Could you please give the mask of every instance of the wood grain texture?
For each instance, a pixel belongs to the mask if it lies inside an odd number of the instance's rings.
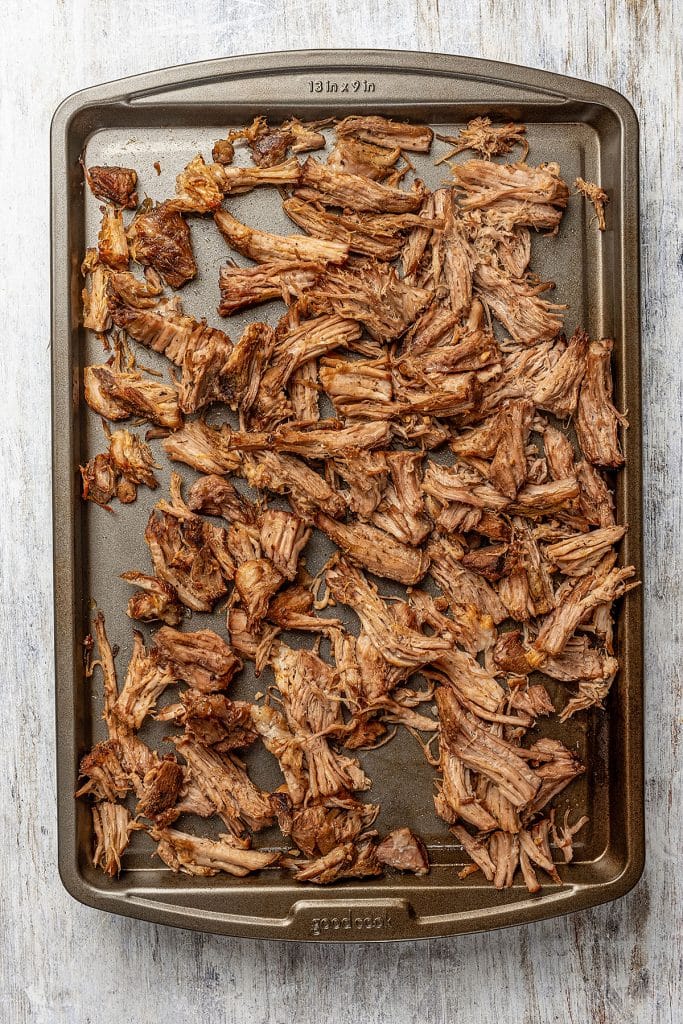
[[[507,1020],[513,1024],[681,1022],[680,934],[683,928],[680,841],[683,818],[681,775],[681,535],[683,260],[680,140],[682,67],[680,8],[667,0],[609,0],[604,4],[517,0],[371,0],[323,4],[316,0],[137,0],[135,5],[109,0],[9,0],[0,37],[0,166],[2,177],[0,277],[1,482],[5,503],[0,524],[0,637],[5,723],[0,752],[0,1017],[9,1024],[147,1024],[172,1018],[190,1024],[361,1021],[367,1024]],[[226,940],[116,918],[76,905],[57,880],[53,768],[51,577],[49,466],[48,128],[52,111],[63,96],[78,88],[157,67],[237,53],[306,47],[389,47],[453,52],[521,63],[594,80],[625,93],[641,118],[644,391],[647,595],[647,817],[649,856],[644,878],[634,892],[617,903],[565,919],[492,934],[391,946],[311,946]]]

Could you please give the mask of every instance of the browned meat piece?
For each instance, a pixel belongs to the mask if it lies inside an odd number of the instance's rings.
[[[343,427],[340,421],[327,421],[327,425],[320,424],[307,428],[300,428],[298,424],[283,424],[272,431],[232,432],[229,436],[229,445],[236,450],[251,452],[271,451],[292,453],[310,459],[321,459],[353,456],[366,449],[371,449],[386,445],[390,437],[390,428],[388,424],[378,422],[358,423]]]
[[[496,665],[505,672],[509,672],[521,676],[525,676],[531,671],[541,666],[544,661],[544,655],[530,648],[523,642],[521,632],[517,630],[511,630],[500,634],[493,648],[493,659]]]
[[[457,136],[436,135],[438,139],[452,144],[453,149],[437,161],[438,164],[466,150],[471,150],[479,153],[488,160],[493,156],[510,153],[517,144],[523,148],[522,161],[526,159],[529,147],[526,137],[526,125],[510,121],[499,125],[494,125],[490,118],[480,116],[469,121],[466,127],[460,130]]]
[[[337,600],[352,607],[360,619],[363,629],[371,642],[389,664],[402,668],[416,669],[432,662],[452,647],[452,640],[437,635],[427,636],[399,623],[376,591],[358,571],[342,559],[338,560],[326,570],[328,586]]]
[[[580,679],[576,693],[567,703],[559,715],[560,721],[564,722],[577,713],[595,707],[602,708],[615,677],[618,666],[616,659],[607,659],[613,664],[613,672],[605,680],[598,680]]]
[[[430,573],[444,593],[456,619],[467,616],[468,609],[475,612],[482,628],[485,632],[508,617],[507,611],[495,592],[482,576],[467,569],[462,563],[462,556],[455,546],[443,538],[437,539],[433,537],[427,548],[431,561]]]
[[[529,526],[523,519],[516,517],[512,520],[513,529],[512,542],[508,550],[506,576],[501,581],[499,587],[499,595],[511,616],[519,621],[527,621],[529,618],[545,614],[555,607],[555,597],[550,573],[551,567],[544,558]]]
[[[167,661],[175,679],[180,679],[195,689],[205,693],[211,693],[227,688],[236,673],[243,666],[226,642],[215,633],[209,630],[203,630],[196,632],[182,632],[166,626],[158,630],[154,638],[157,651]]]
[[[444,373],[461,373],[465,371],[480,371],[499,362],[501,357],[500,351],[494,337],[490,331],[473,322],[473,326],[467,325],[466,329],[458,328],[449,332],[449,336],[436,339],[425,348],[426,332],[420,345],[411,345],[408,354],[401,357],[397,364],[402,373],[417,379],[424,379],[425,375]],[[483,313],[483,308],[477,299],[472,307],[473,311]]]
[[[565,682],[589,681],[602,682],[612,679],[618,667],[616,659],[590,646],[590,640],[584,635],[575,635],[568,641],[562,653],[554,657],[547,656],[543,662],[543,672],[552,678]]]
[[[449,689],[442,686],[436,689],[436,701],[442,731],[449,749],[470,769],[478,772],[496,784],[507,799],[517,808],[522,808],[531,802],[540,789],[541,783],[536,774],[519,755],[517,748],[480,725],[473,716],[462,710],[454,693]]]
[[[129,844],[131,832],[138,828],[127,808],[120,804],[104,800],[92,805],[92,817],[96,843],[93,855],[93,863],[112,877],[119,874],[121,869],[121,858]]]
[[[233,836],[223,835],[217,840],[198,837],[169,828],[151,829],[150,834],[158,843],[157,854],[171,870],[199,877],[210,877],[222,872],[241,877],[260,869],[276,864],[280,857],[280,853],[248,849],[236,842]]]
[[[575,425],[578,443],[584,456],[590,463],[616,469],[625,462],[619,444],[618,431],[619,426],[627,427],[628,423],[626,417],[618,412],[612,403],[611,355],[613,343],[610,339],[591,341],[588,350],[585,377],[580,391]]]
[[[490,265],[479,264],[475,270],[474,281],[477,293],[515,341],[525,344],[532,344],[544,340],[552,340],[562,328],[562,317],[558,314],[567,307],[562,304],[551,303],[541,297],[541,293],[547,289],[547,283],[534,284],[524,279],[513,279]]]
[[[429,862],[426,849],[420,838],[409,829],[404,827],[393,830],[378,845],[376,851],[376,858],[383,864],[402,871],[410,871],[418,876],[426,875],[429,871]]]
[[[192,484],[188,494],[188,507],[193,511],[215,516],[221,516],[230,522],[236,521],[248,524],[255,524],[257,517],[257,509],[250,501],[242,496],[229,481],[218,475],[212,474],[201,477]]]
[[[340,620],[326,617],[322,618],[317,616],[313,613],[314,601],[312,591],[305,586],[295,585],[283,590],[273,598],[268,608],[267,615],[269,621],[273,623],[281,629],[295,629],[333,635],[337,629],[341,627]]]
[[[545,546],[545,555],[553,565],[566,576],[581,576],[596,568],[603,558],[625,535],[626,527],[613,526],[573,535],[563,540]]]
[[[326,735],[336,727],[343,726],[339,701],[336,692],[337,681],[334,671],[316,655],[304,650],[295,651],[282,644],[278,644],[271,659],[276,684],[282,695],[288,727],[302,748],[308,773],[308,796],[314,799],[320,796],[330,796],[345,790],[366,790],[371,784],[357,761],[335,752],[329,744]]]
[[[374,360],[346,360],[338,358],[328,357],[321,362],[319,374],[322,386],[330,398],[338,415],[347,419],[389,419],[396,411],[393,401],[392,377],[387,355]]]
[[[79,769],[79,779],[86,780],[75,793],[76,797],[91,795],[97,800],[105,800],[113,803],[124,798],[130,789],[130,782],[126,771],[121,762],[121,751],[118,742],[113,739],[97,744],[81,759]]]
[[[259,263],[268,263],[274,260],[288,261],[298,264],[302,261],[344,263],[348,256],[348,246],[343,243],[309,238],[303,235],[280,236],[252,229],[241,223],[225,210],[215,213],[214,220],[222,235],[232,248]]]
[[[275,567],[271,561],[265,558],[253,558],[245,561],[239,566],[235,574],[235,588],[247,613],[247,624],[249,629],[253,629],[266,614],[270,601],[282,584],[283,576]]]
[[[311,532],[299,517],[285,511],[268,510],[262,514],[260,522],[260,541],[263,554],[287,580],[293,581],[297,574],[299,558],[309,540]]]
[[[252,191],[256,187],[270,185],[274,187],[280,186],[284,187],[296,185],[300,179],[301,168],[295,156],[281,162],[263,164],[255,168],[233,166],[226,168],[222,168],[221,182],[224,194],[231,195],[241,194]]]
[[[599,230],[606,231],[605,206],[609,201],[609,197],[606,191],[596,184],[591,182],[586,181],[580,177],[575,178],[574,186],[578,192],[591,202],[594,208]]]
[[[370,116],[349,116],[336,125],[336,132],[339,137],[351,137],[389,148],[397,147],[403,150],[425,153],[429,151],[434,135],[432,129],[427,126],[393,121],[377,115]]]
[[[461,561],[463,566],[478,573],[491,582],[497,582],[507,570],[507,556],[509,549],[509,544],[502,543],[500,544],[489,544],[466,552]]]
[[[567,348],[552,368],[542,379],[534,395],[534,402],[540,408],[553,413],[559,418],[564,418],[573,414],[576,409],[580,387],[586,368],[586,359],[589,343],[588,335],[578,327]]]
[[[453,165],[451,169],[458,189],[464,194],[459,203],[465,209],[476,209],[490,206],[504,200],[512,199],[531,204],[550,204],[562,210],[566,207],[569,197],[569,189],[559,175],[559,165],[550,163],[534,167],[521,162],[513,164],[496,164],[486,160],[473,159],[465,163]]]
[[[297,117],[292,117],[282,124],[280,131],[290,136],[290,143],[289,147],[293,153],[299,153],[323,149],[326,144],[325,136],[318,129],[325,126],[326,122],[318,122],[302,123]]]
[[[352,270],[330,269],[318,283],[306,293],[306,303],[310,309],[319,314],[332,313],[362,323],[372,337],[384,342],[397,338],[411,325],[419,313],[429,303],[430,294],[427,290],[410,286],[398,278],[395,269],[379,262],[365,265],[362,278]]]
[[[575,584],[558,596],[557,606],[543,622],[533,648],[543,654],[556,655],[561,653],[578,625],[589,615],[590,611],[604,604],[610,604],[638,585],[638,582],[631,582],[636,570],[632,566],[624,568],[612,568],[606,574],[601,571],[601,567],[579,578]]]
[[[231,750],[247,747],[255,741],[257,734],[252,724],[251,710],[253,705],[244,701],[232,701],[221,693],[209,693],[192,688],[181,693],[181,703],[173,707],[173,718],[168,717],[170,713],[168,705],[156,718],[164,721],[171,720],[176,724],[184,726],[186,735],[191,739],[213,748],[219,752],[225,753]]]
[[[213,161],[224,166],[231,164],[234,158],[234,148],[233,143],[226,139],[215,141],[212,151],[212,157]]]
[[[194,516],[185,521],[165,512],[152,511],[145,532],[156,576],[173,586],[181,602],[192,610],[209,612],[216,601],[226,593],[226,589],[220,566],[212,550],[207,523]]]
[[[476,796],[473,786],[473,775],[460,758],[453,754],[443,733],[440,738],[440,753],[439,764],[442,776],[437,785],[437,791],[434,797],[434,803],[437,814],[450,825],[461,820],[470,824],[482,832],[492,831],[497,828],[497,821]]]
[[[455,343],[456,334],[455,330],[459,323],[459,318],[448,308],[431,304],[417,319],[404,336],[401,343],[401,351],[403,355],[415,358],[442,344],[446,351],[450,351],[451,343]]]
[[[576,777],[584,772],[585,768],[570,750],[559,741],[550,739],[540,739],[527,751],[528,755],[539,761],[539,765],[534,771],[541,784],[528,809],[529,815],[533,815],[541,810]]]
[[[144,484],[153,489],[158,488],[158,482],[154,474],[153,469],[158,467],[148,446],[128,430],[122,429],[111,434],[109,438],[109,457],[113,470],[122,476],[132,484]]]
[[[124,685],[114,707],[115,713],[123,724],[130,729],[138,731],[147,715],[155,708],[157,699],[169,685],[175,681],[174,675],[154,650],[148,652],[145,648],[142,635],[135,630],[133,649]]]
[[[111,511],[109,504],[116,492],[117,475],[112,465],[108,454],[98,454],[84,466],[80,466],[82,481],[82,496],[84,500],[90,500],[106,509]]]
[[[381,452],[366,452],[359,455],[340,460],[335,460],[334,469],[341,476],[348,486],[347,499],[349,510],[361,520],[368,520],[381,501],[386,486],[388,469],[385,454]]]
[[[144,781],[145,791],[136,808],[136,814],[141,815],[160,824],[173,820],[178,816],[175,808],[184,784],[184,775],[183,770],[172,755],[166,755],[146,775]]]
[[[417,211],[421,206],[424,194],[423,186],[419,184],[410,191],[372,181],[364,176],[333,170],[309,157],[303,165],[301,176],[301,184],[309,189],[314,190],[318,200],[325,205],[339,206],[360,212],[391,213],[407,213]]]
[[[323,801],[312,803],[294,813],[292,821],[291,838],[298,848],[309,857],[328,854],[338,846],[342,844],[356,841],[363,831],[371,827],[375,820],[379,811],[379,805],[361,803],[353,798],[328,797]]]
[[[519,686],[513,689],[510,699],[512,707],[526,714],[533,719],[540,716],[550,715],[556,710],[545,687],[539,684],[529,686]]]
[[[226,426],[215,430],[202,420],[198,419],[187,423],[179,430],[164,440],[162,447],[171,459],[182,462],[203,473],[214,474],[225,474],[238,470],[241,464],[241,456],[239,452],[231,451],[228,440],[230,432]]]
[[[254,727],[261,738],[267,750],[277,758],[293,804],[297,806],[303,803],[307,790],[307,782],[304,767],[303,746],[290,730],[284,715],[269,705],[251,705],[251,714]]]
[[[318,361],[314,358],[306,361],[296,368],[292,374],[289,385],[289,396],[291,401],[295,419],[303,423],[317,423],[320,419],[320,414],[318,402],[318,396],[320,389],[318,377]]]
[[[176,197],[166,201],[165,206],[170,210],[181,212],[204,214],[212,211],[219,207],[226,191],[225,172],[222,164],[213,164],[207,165],[201,155],[196,155],[176,178]]]
[[[401,156],[401,150],[395,147],[388,149],[375,145],[348,138],[342,138],[337,141],[331,151],[327,161],[327,167],[331,170],[352,174],[381,182],[396,174],[395,166]]]
[[[522,400],[506,403],[498,417],[499,438],[489,472],[489,480],[499,491],[514,500],[527,478],[526,446],[531,425],[533,409],[532,403]]]
[[[255,832],[273,823],[275,815],[269,796],[254,785],[244,769],[228,754],[222,755],[210,748],[184,737],[174,736],[172,740],[187,763],[193,777],[200,789],[217,809],[218,813],[231,832],[238,836],[243,834],[245,824]]]
[[[297,509],[320,509],[334,516],[341,516],[346,508],[344,498],[330,487],[323,477],[311,470],[304,462],[291,456],[280,455],[270,450],[244,457],[241,468],[248,483],[254,488],[289,494],[295,502]]]
[[[114,296],[125,306],[140,309],[149,309],[158,305],[158,298],[163,292],[163,285],[160,277],[153,268],[147,266],[142,279],[127,271],[113,272],[108,277],[108,293],[110,297]]]
[[[362,566],[377,575],[409,585],[417,583],[425,574],[429,566],[429,557],[422,551],[400,542],[383,530],[369,524],[358,521],[354,523],[342,523],[329,517],[324,512],[319,512],[314,520],[317,527],[325,533],[353,562]]]
[[[294,222],[310,235],[327,240],[334,240],[348,245],[350,252],[386,261],[395,259],[401,250],[404,232],[417,229],[431,230],[432,219],[415,214],[385,214],[333,213],[314,203],[293,197],[284,202],[283,209]]]
[[[91,191],[96,198],[126,208],[133,209],[137,206],[138,200],[136,189],[137,177],[135,170],[128,168],[116,166],[92,166],[88,168],[84,168],[86,180]]]
[[[109,307],[116,326],[125,328],[129,335],[156,351],[162,352],[183,371],[179,390],[179,405],[184,412],[193,413],[216,400],[234,403],[234,363],[240,360],[240,346],[233,347],[231,340],[225,333],[180,312],[177,302],[161,301],[156,307],[142,310],[126,306],[117,298],[111,297]]]
[[[416,546],[422,543],[431,532],[432,524],[426,516],[422,488],[422,453],[406,452],[387,452],[386,461],[391,477],[391,484],[386,489],[382,500],[372,518],[372,524],[395,537],[401,543]]]
[[[447,418],[467,414],[475,409],[479,393],[477,378],[474,373],[435,373],[416,379],[405,378],[399,372],[394,372],[394,390],[399,412],[405,414],[431,415]],[[435,447],[448,438],[447,434],[438,438]]]
[[[105,418],[116,421],[138,416],[171,430],[175,430],[182,426],[182,417],[178,404],[178,394],[176,388],[153,380],[146,379],[136,372],[117,371],[103,365],[85,367],[83,372],[85,400],[93,411]]]
[[[579,503],[581,511],[590,524],[605,527],[613,526],[615,524],[613,496],[602,475],[589,462],[582,460],[576,467],[576,475],[579,486]]]
[[[242,309],[275,299],[280,299],[288,304],[299,298],[313,285],[324,270],[324,263],[305,260],[300,261],[282,260],[273,260],[256,266],[245,268],[231,262],[221,267],[219,274],[219,283],[221,298],[218,308],[219,315],[227,317]]]
[[[474,251],[468,240],[464,222],[455,203],[454,189],[440,189],[433,195],[435,216],[443,220],[443,228],[433,230],[431,237],[432,263],[432,277],[435,288],[442,284],[446,290],[450,307],[454,315],[459,317],[469,311],[472,299],[472,275],[476,260]]]
[[[196,276],[197,268],[194,258],[189,227],[180,213],[164,203],[154,208],[142,210],[137,214],[127,231],[130,253],[133,259],[144,266],[152,266],[170,287],[178,288]]]
[[[95,253],[94,261],[91,265],[85,260],[83,266],[83,274],[89,277],[90,288],[84,287],[81,294],[83,306],[83,327],[98,333],[105,333],[111,326],[111,318],[109,312],[107,296],[109,281],[112,273],[110,269],[99,262],[96,250],[88,250]]]
[[[558,513],[578,496],[579,488],[575,478],[540,484],[528,484],[518,493],[516,501],[512,502],[489,484],[481,483],[478,474],[469,474],[459,463],[452,467],[446,467],[430,462],[425,473],[424,491],[444,503],[454,502],[493,512],[504,511],[531,518]]]
[[[319,884],[328,884],[343,878],[372,876],[382,874],[382,868],[375,856],[375,845],[373,839],[360,840],[358,845],[347,843],[335,848],[327,854],[311,861],[293,863],[295,881],[307,881]]]
[[[98,253],[101,263],[113,270],[127,270],[129,262],[128,245],[123,220],[122,211],[113,207],[105,207],[98,237]]]
[[[505,692],[488,671],[478,663],[475,657],[454,647],[434,661],[429,675],[436,675],[441,682],[446,682],[455,692],[461,702],[466,705],[478,715],[484,718],[494,716],[505,700]]]

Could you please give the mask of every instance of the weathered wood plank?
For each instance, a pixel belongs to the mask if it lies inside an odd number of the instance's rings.
[[[534,6],[520,0],[367,0],[363,5],[249,0],[140,0],[136,3],[9,0],[0,39],[0,99],[2,203],[0,380],[3,384],[0,474],[5,505],[0,528],[0,635],[6,728],[0,748],[0,900],[1,912],[0,1003],[7,1024],[128,1024],[145,1024],[171,1018],[188,1022],[366,1021],[370,1024],[423,1022],[509,1020],[521,1024],[680,1021],[682,898],[679,859],[681,824],[681,534],[683,259],[680,219],[683,185],[680,168],[681,16],[671,0],[608,0],[607,4],[583,5],[552,0]],[[219,939],[117,919],[76,905],[57,883],[53,769],[49,464],[48,127],[52,110],[64,94],[87,85],[160,66],[236,53],[309,46],[389,46],[480,55],[590,78],[626,93],[641,118],[646,513],[648,738],[647,791],[649,858],[644,880],[632,894],[615,904],[566,919],[502,933],[400,946],[307,947]]]

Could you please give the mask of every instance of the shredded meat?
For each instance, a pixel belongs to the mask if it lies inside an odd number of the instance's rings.
[[[594,183],[586,181],[580,177],[575,178],[574,185],[578,192],[591,202],[594,208],[596,220],[600,231],[606,231],[605,207],[609,200],[608,193],[598,185]]]
[[[381,803],[362,800],[381,750],[361,763],[355,752],[380,748],[407,729],[434,770],[434,809],[468,859],[459,877],[477,873],[499,890],[523,882],[531,895],[563,882],[554,861],[572,862],[574,836],[588,821],[579,811],[556,821],[554,802],[588,768],[560,738],[567,719],[604,707],[619,669],[613,604],[637,586],[634,567],[617,563],[627,528],[617,520],[610,473],[624,463],[619,429],[628,423],[613,403],[612,340],[592,339],[577,322],[562,332],[571,311],[537,273],[535,233],[559,234],[570,191],[556,163],[529,164],[525,125],[476,117],[447,142],[448,179],[431,189],[416,177],[433,145],[433,129],[369,113],[305,124],[293,116],[271,124],[260,114],[215,142],[211,162],[198,153],[178,172],[172,197],[138,204],[136,171],[115,167],[84,170],[92,193],[105,203],[95,241],[83,255],[83,324],[109,354],[103,365],[83,368],[84,400],[102,419],[108,447],[82,459],[83,498],[108,510],[135,501],[139,487],[159,488],[162,454],[200,474],[170,475],[169,493],[152,507],[145,533],[153,568],[121,574],[135,589],[126,606],[129,618],[154,625],[148,641],[136,632],[121,688],[101,611],[85,646],[85,675],[102,672],[106,736],[80,759],[77,796],[91,801],[97,867],[116,876],[133,830],[145,831],[166,867],[202,878],[222,872],[239,876],[277,865],[301,883],[325,884],[376,877],[391,869],[425,875],[430,863],[423,842],[385,804],[386,829],[375,830]],[[211,237],[202,239],[203,254],[226,242],[233,251],[218,273],[219,316],[232,317],[231,335],[214,326],[190,286],[186,306],[174,292],[199,274],[191,239],[201,216]],[[228,833],[211,839],[175,830],[181,814],[221,819]],[[607,195],[598,186],[577,178],[575,188],[592,202],[602,231]],[[260,693],[234,700],[244,660],[262,681]],[[177,753],[156,752],[145,739],[166,724]],[[136,360],[146,350],[165,356],[168,382]],[[151,425],[144,436],[108,426],[134,417]],[[254,832],[278,828],[265,849],[254,849]],[[249,212],[261,203],[268,230],[251,226]],[[562,236],[544,243],[561,260]],[[270,762],[274,792],[260,788]],[[259,320],[248,310],[274,301]],[[191,613],[211,616],[182,629]],[[90,508],[100,524],[117,522]],[[520,160],[496,162],[517,149]]]

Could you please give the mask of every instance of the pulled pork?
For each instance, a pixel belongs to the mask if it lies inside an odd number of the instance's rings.
[[[158,488],[157,450],[201,475],[186,485],[172,472],[169,497],[153,507],[144,532],[153,568],[121,575],[134,588],[127,616],[154,625],[147,641],[136,631],[121,689],[101,612],[86,650],[86,673],[103,672],[105,736],[80,761],[77,795],[91,801],[96,866],[116,876],[133,831],[144,832],[170,870],[200,877],[286,869],[300,883],[329,884],[405,870],[422,877],[430,868],[425,844],[399,819],[376,831],[380,805],[360,799],[373,782],[356,752],[384,747],[400,729],[412,733],[435,771],[434,809],[469,860],[460,877],[478,872],[495,887],[559,885],[575,855],[573,839],[588,819],[565,812],[561,826],[553,804],[590,766],[558,738],[564,722],[605,705],[619,668],[612,607],[636,585],[634,567],[616,562],[630,535],[618,521],[606,472],[622,467],[624,415],[613,405],[612,340],[591,338],[579,325],[563,333],[567,307],[536,274],[534,232],[559,233],[570,192],[557,163],[529,164],[525,125],[476,117],[447,142],[451,174],[432,191],[416,177],[411,155],[431,152],[433,129],[372,114],[305,124],[293,117],[272,125],[261,114],[214,143],[211,162],[197,153],[177,175],[174,196],[137,205],[136,173],[126,168],[89,167],[85,180],[105,205],[98,236],[83,258],[83,323],[112,354],[104,365],[84,367],[85,402],[103,419],[109,447],[82,466],[83,497],[104,507],[135,500],[138,487]],[[201,216],[219,249],[223,238],[235,255],[218,270],[219,316],[230,317],[279,300],[231,338],[196,309],[173,293],[199,274],[191,236]],[[282,201],[282,212],[257,229],[247,222],[258,191]],[[183,813],[219,821],[227,834],[200,837],[175,827]],[[170,383],[136,367],[134,345],[166,357]],[[143,739],[152,719],[168,728],[175,753],[158,754]],[[579,178],[574,186],[592,202],[602,231],[607,195]],[[264,678],[263,693],[239,690],[245,660]],[[145,438],[106,425],[133,417],[153,423]],[[254,834],[278,826],[282,839],[254,850]],[[262,788],[269,758],[274,792]],[[287,218],[301,233],[279,234]],[[519,147],[521,160],[496,163]],[[126,227],[123,209],[137,211]],[[477,158],[453,162],[465,150]]]

